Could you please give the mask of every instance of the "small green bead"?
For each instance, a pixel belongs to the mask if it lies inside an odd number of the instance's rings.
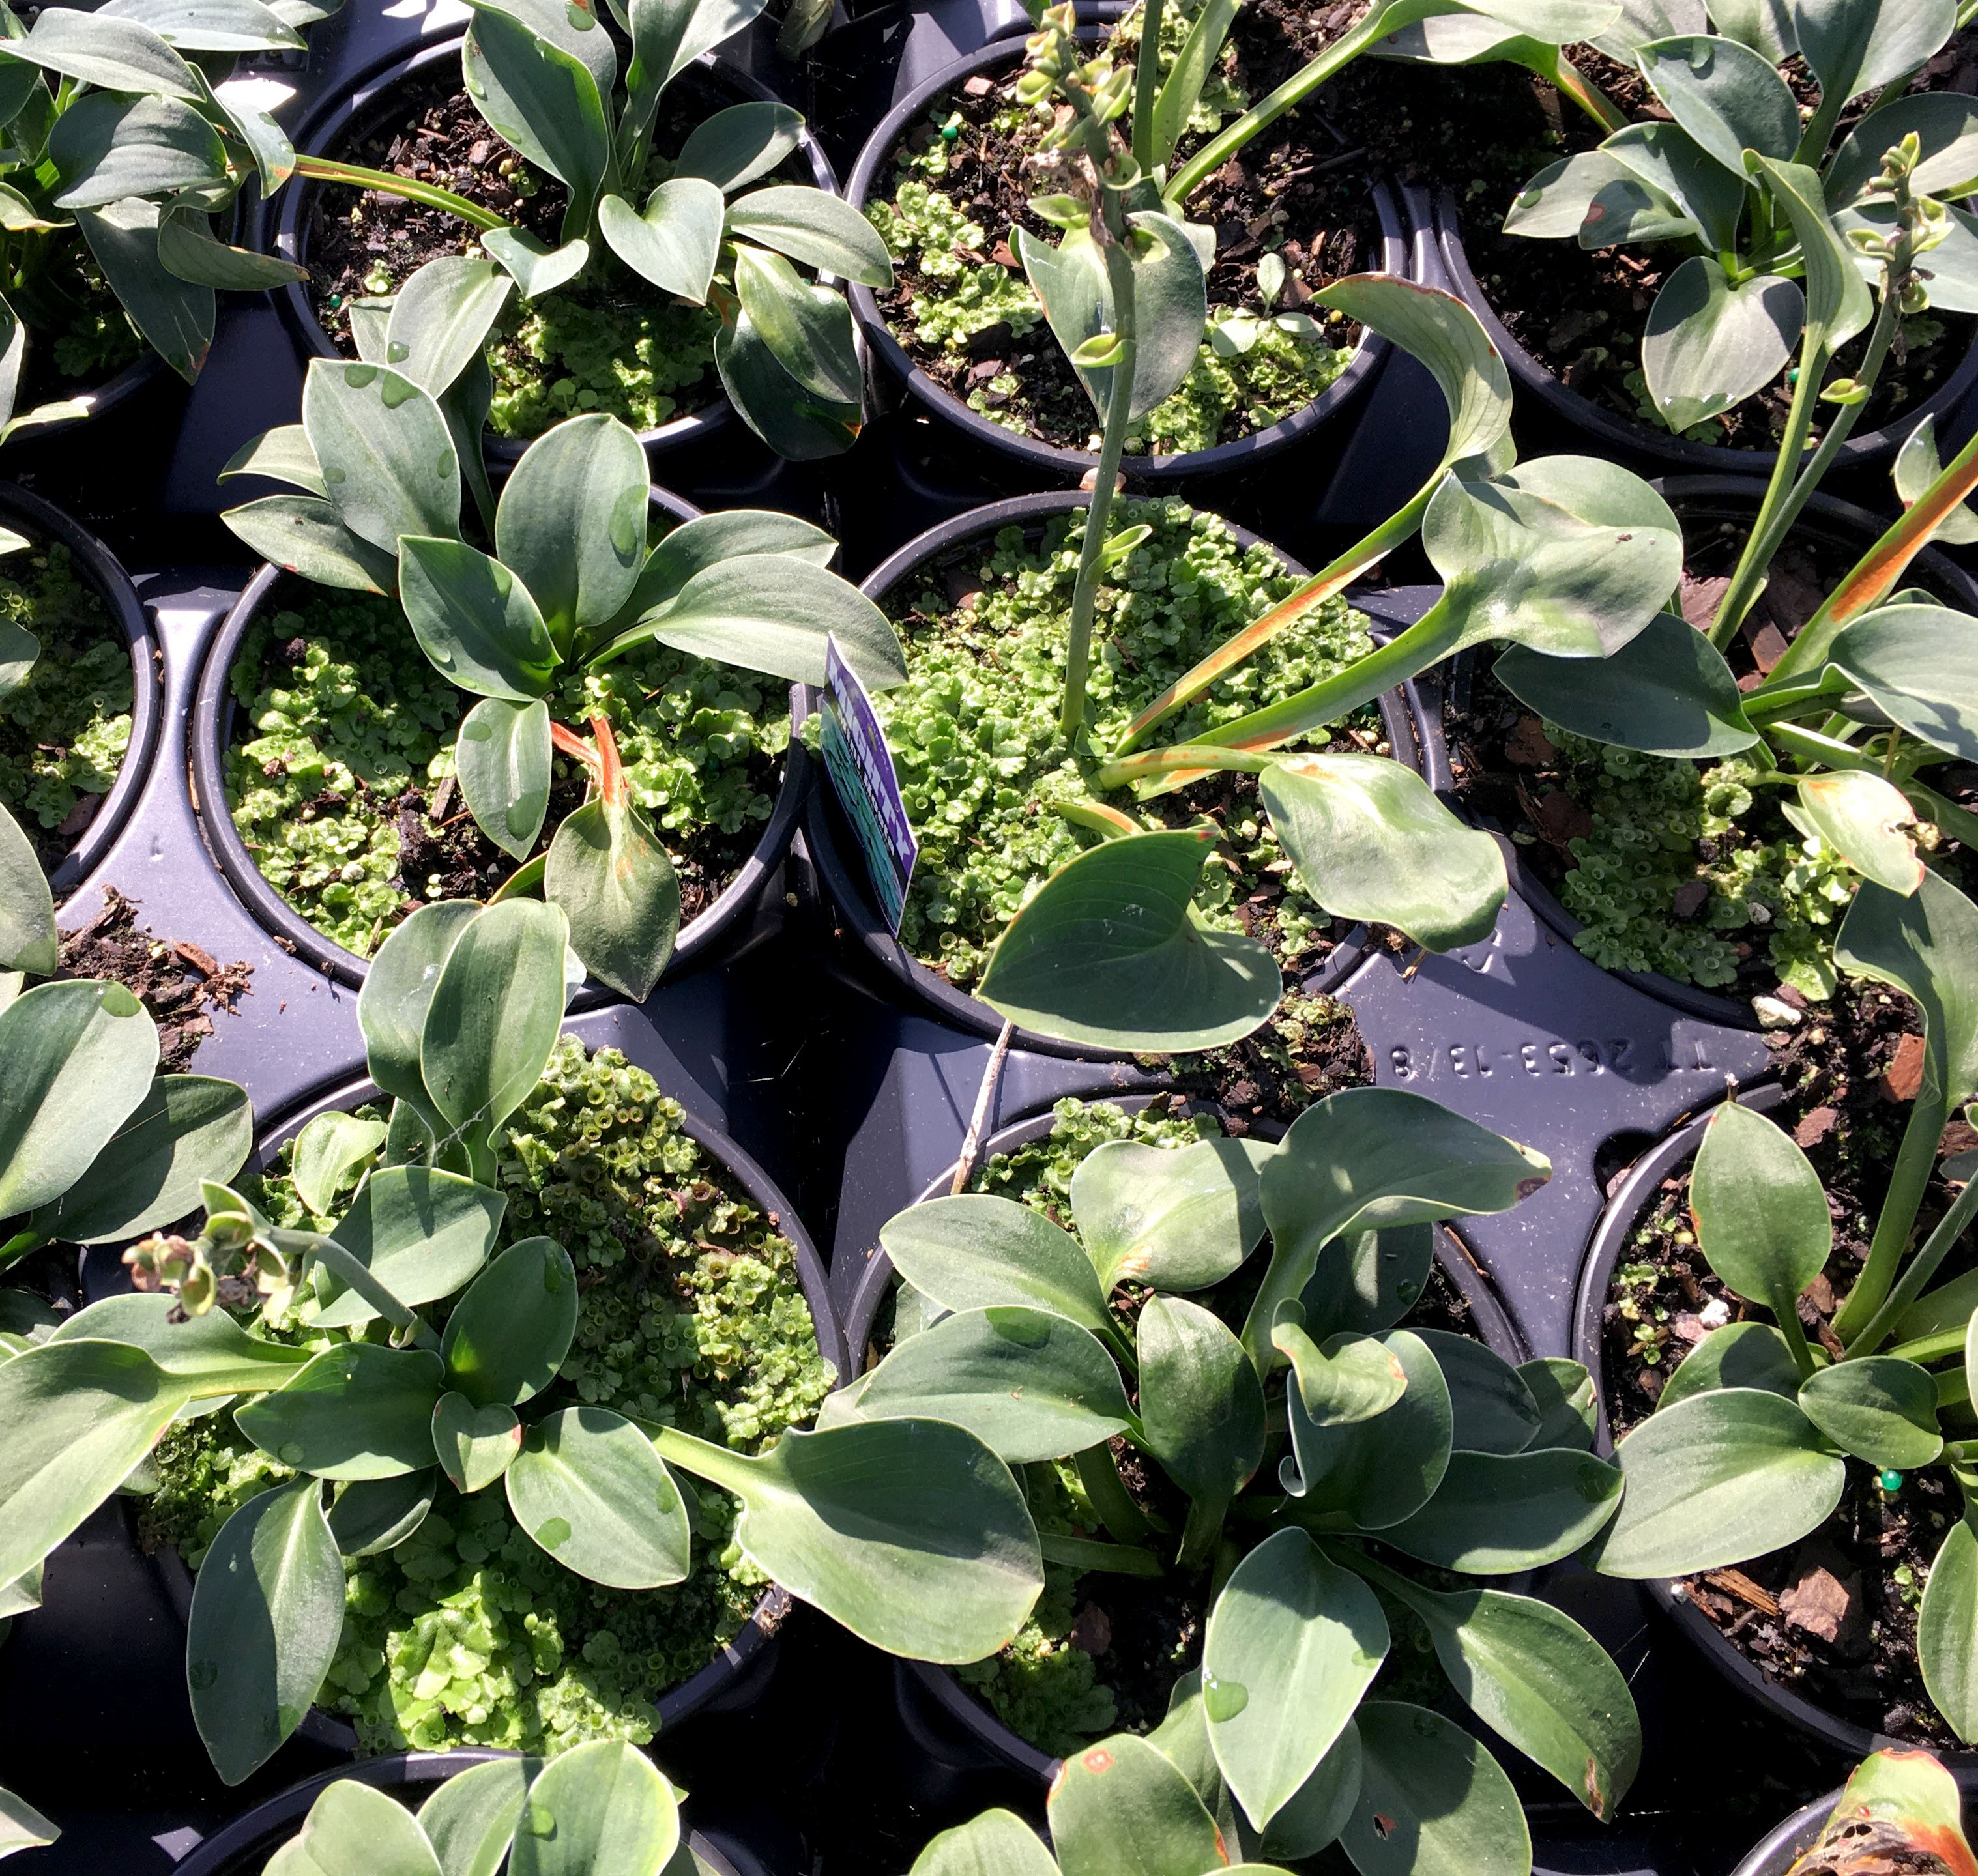
[[[1880,1488],[1885,1491],[1892,1494],[1900,1491],[1904,1481],[1901,1472],[1891,1469],[1885,1469],[1878,1474],[1877,1481]]]

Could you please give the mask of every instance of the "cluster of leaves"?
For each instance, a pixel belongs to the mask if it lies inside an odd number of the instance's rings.
[[[1528,1868],[1530,1842],[1508,1780],[1477,1742],[1436,1715],[1364,1697],[1390,1647],[1386,1601],[1423,1620],[1459,1696],[1605,1817],[1633,1776],[1639,1734],[1624,1681],[1594,1641],[1560,1611],[1475,1581],[1536,1567],[1579,1548],[1612,1517],[1622,1475],[1592,1454],[1591,1381],[1571,1362],[1512,1366],[1464,1336],[1394,1327],[1424,1290],[1437,1220],[1511,1208],[1549,1174],[1542,1157],[1400,1090],[1354,1089],[1315,1104],[1275,1146],[1209,1137],[1184,1146],[1113,1138],[1078,1161],[1067,1197],[1076,1235],[1031,1205],[986,1194],[940,1198],[895,1216],[880,1239],[904,1282],[891,1353],[825,1408],[832,1427],[921,1414],[973,1429],[1023,1480],[1047,1562],[1142,1579],[1210,1583],[1201,1671],[1178,1686],[1164,1736],[1188,1736],[1189,1815],[1266,1855],[1309,1855],[1337,1838],[1363,1871],[1410,1867],[1394,1848],[1371,1858],[1364,1841],[1375,1810],[1439,1838],[1427,1866],[1497,1871]],[[1087,1773],[1159,1762],[1159,1741],[1113,1740],[1069,1761],[1054,1805]],[[1123,1441],[1153,1482],[1130,1489],[1115,1450]],[[1070,1485],[1083,1518],[1059,1511]]]

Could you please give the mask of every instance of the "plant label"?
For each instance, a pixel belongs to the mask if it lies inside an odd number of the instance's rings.
[[[826,637],[826,682],[822,701],[821,745],[828,772],[837,797],[858,837],[877,907],[889,930],[897,936],[904,910],[906,890],[918,855],[918,844],[907,816],[896,771],[868,692],[841,653],[834,634]]]

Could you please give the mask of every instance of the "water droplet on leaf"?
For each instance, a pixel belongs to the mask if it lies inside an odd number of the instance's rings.
[[[1249,1697],[1247,1686],[1241,1682],[1220,1680],[1205,1673],[1202,1689],[1205,1709],[1210,1721],[1221,1722],[1232,1719],[1246,1709]]]

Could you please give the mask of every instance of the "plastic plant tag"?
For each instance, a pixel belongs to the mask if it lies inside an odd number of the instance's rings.
[[[867,689],[842,655],[834,634],[826,643],[826,681],[822,699],[821,747],[834,791],[858,837],[877,907],[889,931],[897,936],[904,910],[906,891],[918,855],[918,843],[909,824],[894,764]]]

